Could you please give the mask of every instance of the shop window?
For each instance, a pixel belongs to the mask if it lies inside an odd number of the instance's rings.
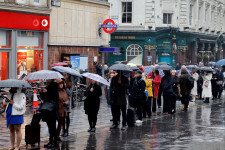
[[[41,70],[43,70],[43,50],[18,50],[17,53],[17,73],[18,79],[29,73]]]
[[[1,58],[0,63],[0,80],[4,80],[9,79],[9,69],[10,57],[10,53],[8,52],[0,52],[0,60]]]
[[[132,2],[122,2],[122,23],[132,23]]]
[[[163,24],[172,24],[172,14],[168,13],[163,13]]]
[[[34,4],[40,4],[40,0],[34,0]]]
[[[0,30],[0,48],[11,48],[11,31],[4,30]]]
[[[137,44],[132,44],[128,46],[127,49],[127,61],[133,63],[137,65],[141,65],[142,63],[142,56],[143,50],[141,46]]]

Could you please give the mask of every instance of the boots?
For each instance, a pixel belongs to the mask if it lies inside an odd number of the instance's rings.
[[[205,103],[209,103],[209,98],[205,98],[207,99],[203,102]]]

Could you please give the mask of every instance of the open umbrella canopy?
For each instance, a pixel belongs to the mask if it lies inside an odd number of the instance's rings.
[[[64,62],[56,62],[58,63],[54,63],[50,66],[52,67],[57,66],[68,66],[68,64]]]
[[[109,66],[109,70],[115,70],[128,71],[133,71],[131,67],[127,65],[123,64],[116,64],[112,65],[110,68]]]
[[[169,63],[165,62],[159,62],[158,65],[169,65]]]
[[[13,87],[20,88],[32,88],[32,86],[27,82],[23,80],[11,79],[6,80],[0,81],[0,87],[3,88],[9,88]]]
[[[129,63],[126,65],[131,66],[136,66],[137,68],[137,65],[132,63]]]
[[[64,78],[59,72],[47,70],[43,70],[35,72],[28,74],[25,78],[25,79],[30,80],[35,80],[46,79],[44,80],[51,79],[55,79]]]
[[[56,67],[52,67],[53,70],[63,73],[65,72],[73,76],[82,77],[80,73],[75,70],[71,69],[73,68],[58,66],[54,66]]]
[[[215,66],[225,66],[225,59],[222,59],[218,61],[215,63]]]
[[[155,67],[157,68],[155,69],[160,70],[168,70],[168,71],[172,69],[172,67],[168,65],[160,65]]]
[[[88,73],[83,73],[82,76],[83,76],[90,79],[94,80],[105,85],[110,86],[109,82],[102,77],[98,75],[93,73],[90,73],[86,72]]]
[[[206,67],[201,67],[199,68],[200,70],[213,72],[214,70],[210,67],[208,67],[204,66]]]
[[[194,68],[195,69],[199,69],[199,67],[195,65],[188,65],[187,68],[190,69]]]
[[[215,66],[216,62],[209,62],[209,65],[214,66]]]
[[[152,72],[154,71],[152,70],[156,67],[154,66],[143,66],[143,69],[146,74],[148,74]]]

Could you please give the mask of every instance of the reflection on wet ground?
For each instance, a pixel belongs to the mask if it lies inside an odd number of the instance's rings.
[[[145,120],[142,125],[137,127],[129,128],[125,131],[121,131],[120,129],[110,130],[109,128],[110,112],[102,112],[110,109],[105,105],[103,109],[99,114],[99,119],[103,121],[98,122],[97,132],[95,134],[86,132],[87,126],[87,122],[86,118],[79,119],[79,117],[75,118],[80,120],[85,120],[86,125],[83,125],[84,128],[79,130],[75,130],[76,132],[68,137],[64,138],[58,149],[65,150],[95,150],[124,150],[150,150],[154,149],[157,150],[161,149],[170,150],[214,150],[225,150],[225,107],[223,101],[218,100],[208,104],[203,104],[202,101],[197,101],[195,105],[190,108],[188,112],[177,111],[177,114],[172,116],[168,115],[162,115],[159,113],[153,116],[152,119]],[[46,140],[41,143],[41,148],[47,142]],[[25,147],[21,148],[25,150]],[[77,126],[77,124],[72,126]]]

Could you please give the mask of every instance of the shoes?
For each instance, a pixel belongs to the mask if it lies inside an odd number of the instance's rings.
[[[66,130],[62,130],[61,136],[64,137],[65,131]]]
[[[142,122],[142,120],[137,120],[136,122],[137,124],[141,124]]]
[[[118,128],[118,125],[113,125],[109,128],[111,129],[115,129]]]
[[[205,100],[205,101],[202,102],[204,103],[209,103],[209,100]]]
[[[91,132],[92,128],[90,128],[89,127],[88,132]]]
[[[96,128],[92,128],[90,132],[95,132],[96,130]]]
[[[187,108],[184,108],[183,111],[187,111]]]
[[[50,146],[49,145],[53,144],[49,142],[48,144],[44,144],[45,149],[46,148]]]
[[[121,130],[124,130],[122,131],[126,130],[126,126],[122,126]]]
[[[109,120],[112,122],[113,120],[114,119]]]

